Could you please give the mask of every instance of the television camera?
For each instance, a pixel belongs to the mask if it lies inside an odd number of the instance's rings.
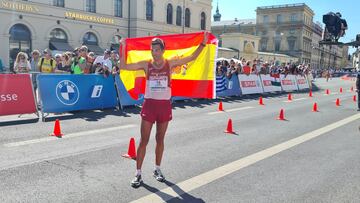
[[[356,47],[360,46],[360,34],[356,35],[356,40],[351,42],[346,43],[340,42],[338,40],[345,35],[345,31],[349,28],[348,27],[346,20],[342,18],[342,17],[341,13],[337,12],[336,13],[332,12],[330,12],[324,15],[323,16],[323,22],[325,25],[322,36],[322,40],[319,43],[319,45],[335,45],[344,46],[342,45]]]

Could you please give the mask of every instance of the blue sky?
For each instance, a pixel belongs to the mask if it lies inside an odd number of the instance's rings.
[[[360,17],[358,14],[360,11],[360,0],[302,0],[298,1],[284,0],[212,0],[212,15],[215,14],[217,2],[219,2],[219,9],[222,16],[221,20],[232,20],[236,18],[243,19],[256,18],[256,13],[255,11],[258,6],[266,6],[286,4],[303,3],[307,4],[315,13],[314,22],[318,21],[322,23],[322,15],[327,13],[331,11],[336,12],[340,12],[343,18],[347,19],[348,29],[344,37],[338,40],[344,42],[348,42],[355,38],[356,34],[360,34]],[[354,49],[350,49],[350,53],[356,50]],[[213,22],[213,17],[211,17],[211,18]]]

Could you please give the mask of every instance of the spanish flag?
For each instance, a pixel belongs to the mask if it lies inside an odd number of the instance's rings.
[[[209,39],[200,55],[193,61],[180,67],[173,68],[171,85],[172,91],[172,96],[196,98],[215,98],[216,89],[215,76],[215,60],[217,53],[217,44],[218,42],[215,36],[209,33]],[[172,35],[156,36],[165,42],[165,48],[164,59],[173,59],[186,57],[191,55],[195,51],[202,41],[204,34],[202,33],[176,34]],[[128,64],[134,63],[145,60],[148,61],[152,59],[151,50],[151,40],[155,37],[144,37],[140,38],[132,38],[126,39],[126,47],[121,47],[120,48],[120,54],[122,48],[125,48],[125,63]],[[146,78],[144,70],[136,71],[120,70],[120,77],[127,91],[132,98],[137,99],[140,94],[144,94]]]

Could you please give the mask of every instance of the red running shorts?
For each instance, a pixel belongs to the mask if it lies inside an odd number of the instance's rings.
[[[149,99],[145,99],[142,106],[141,115],[142,119],[152,123],[158,122],[157,123],[169,122],[168,121],[172,120],[172,110],[171,101],[169,100],[161,100]]]

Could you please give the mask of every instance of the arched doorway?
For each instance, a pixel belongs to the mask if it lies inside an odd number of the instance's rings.
[[[50,41],[49,42],[49,48],[52,50],[56,50],[60,52],[71,51],[74,49],[68,44],[68,37],[65,31],[59,28],[55,28],[50,32],[49,37]]]
[[[96,35],[95,34],[91,32],[87,32],[83,37],[83,45],[86,45],[88,47],[89,51],[93,52],[98,55],[104,54],[103,53],[104,51],[105,50],[100,47],[99,47],[98,43],[98,39]]]
[[[15,61],[17,54],[21,51],[27,53],[29,56],[32,48],[31,33],[27,26],[26,26],[22,24],[15,24],[10,28],[9,32],[10,36],[9,41],[9,46],[10,66],[10,70],[12,70],[14,61]]]

